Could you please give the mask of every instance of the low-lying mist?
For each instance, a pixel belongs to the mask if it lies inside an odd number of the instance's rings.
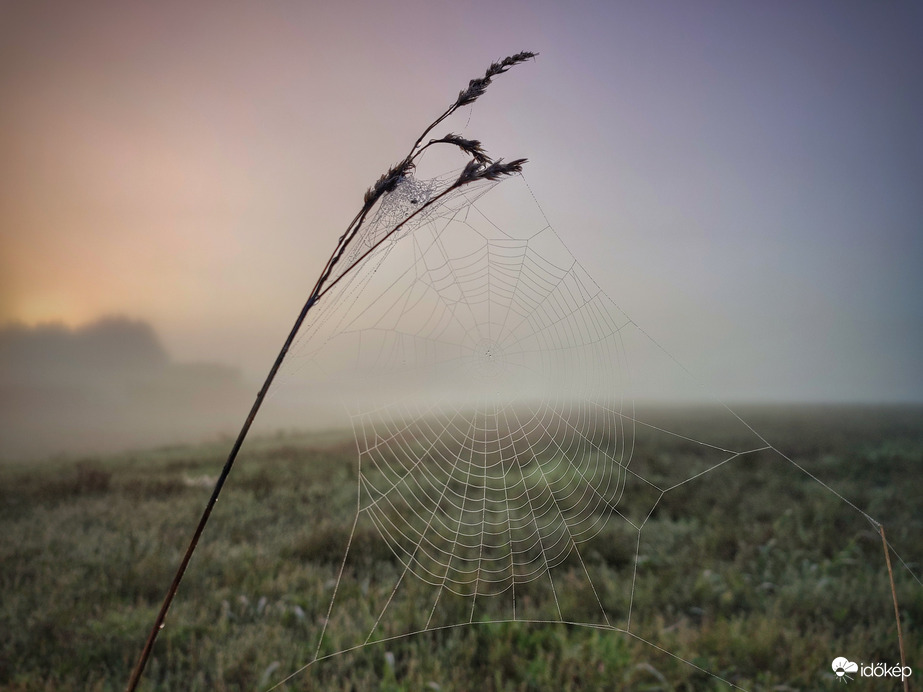
[[[149,324],[124,318],[107,318],[74,330],[58,324],[34,326],[10,325],[0,329],[0,460],[59,455],[75,455],[195,441],[230,433],[242,422],[254,394],[235,368],[214,363],[174,363]]]

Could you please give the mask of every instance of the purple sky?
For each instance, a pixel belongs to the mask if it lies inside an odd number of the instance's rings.
[[[0,321],[85,323],[103,315],[122,314],[151,321],[175,358],[236,364],[255,377],[266,370],[326,257],[372,181],[405,153],[421,129],[493,60],[520,50],[539,51],[539,59],[502,76],[472,111],[465,134],[482,139],[495,156],[529,156],[526,177],[559,235],[609,296],[682,362],[727,399],[923,400],[923,40],[923,8],[913,2],[837,2],[725,2],[465,2],[218,3],[18,2],[0,7]],[[468,113],[445,130],[464,127]]]

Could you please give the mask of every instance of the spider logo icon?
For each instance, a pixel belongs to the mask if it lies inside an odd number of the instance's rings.
[[[858,673],[859,667],[857,663],[849,661],[846,657],[836,657],[832,663],[832,668],[838,679],[844,683],[851,679],[846,673]]]

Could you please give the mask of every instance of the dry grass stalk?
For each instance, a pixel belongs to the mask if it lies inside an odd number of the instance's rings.
[[[126,687],[127,692],[132,692],[136,689],[164,620],[201,535],[246,436],[271,384],[309,311],[319,298],[405,222],[452,191],[478,180],[494,180],[520,172],[525,159],[517,159],[506,164],[499,160],[493,162],[483,149],[479,141],[466,139],[458,135],[450,134],[421,146],[421,142],[437,125],[462,106],[472,103],[483,94],[493,78],[515,65],[535,57],[537,53],[521,52],[490,65],[482,78],[471,80],[467,88],[461,91],[456,101],[424,130],[404,159],[389,169],[365,194],[362,207],[339,240],[336,247],[310,294],[268,374],[238,435],[166,595],[142,652]],[[369,212],[382,196],[393,192],[402,179],[414,169],[416,159],[427,147],[439,144],[454,146],[472,157],[460,176],[449,188],[422,205],[389,232],[326,287],[333,268],[361,228]]]
[[[894,579],[890,556],[889,546],[885,534],[884,524],[879,524],[879,531],[881,536],[889,578],[895,616],[898,637],[899,649],[902,670],[906,669],[906,663],[904,645],[899,609]],[[909,681],[907,677],[902,677],[904,692],[909,692]]]

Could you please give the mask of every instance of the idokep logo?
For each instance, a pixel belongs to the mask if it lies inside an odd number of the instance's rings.
[[[857,664],[848,660],[844,657],[836,657],[832,663],[832,667],[838,679],[843,682],[853,679],[846,674],[848,673],[856,673],[859,668]]]
[[[853,679],[847,673],[858,673],[862,677],[883,678],[887,677],[905,679],[911,676],[912,672],[911,666],[882,663],[857,664],[844,657],[836,657],[832,663],[832,668],[838,679],[844,683]]]

